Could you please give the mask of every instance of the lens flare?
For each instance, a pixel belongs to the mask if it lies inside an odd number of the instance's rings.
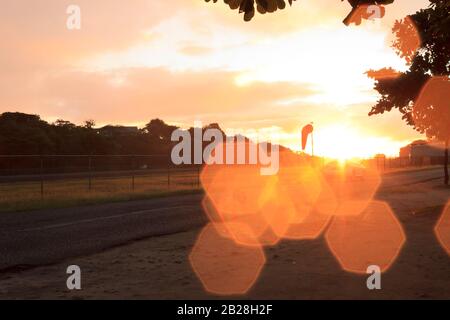
[[[448,201],[447,205],[446,205],[438,222],[435,227],[434,231],[437,238],[440,244],[447,253],[449,256],[450,254],[450,201]]]
[[[252,247],[240,246],[233,241],[222,236],[218,229],[221,226],[215,226],[208,224],[202,231],[199,236],[189,257],[190,262],[193,269],[202,283],[206,291],[216,294],[225,295],[245,294],[255,283],[266,261],[265,255],[261,247]],[[245,228],[241,226],[238,228]]]
[[[260,200],[260,197],[267,188],[270,177],[260,175],[260,167],[253,165],[206,165],[201,174],[201,181],[206,193],[208,200],[204,200],[205,203],[203,207],[212,222],[221,222],[227,235],[232,237],[236,243],[243,245],[254,246],[259,246],[263,243],[273,244],[273,240],[260,239],[266,232],[270,225],[261,213],[263,205]]]
[[[237,216],[251,214],[257,212],[261,207],[258,201],[260,195],[267,182],[267,177],[260,175],[260,166],[246,165],[207,165],[204,168],[200,178],[204,189],[218,211],[219,212]]]
[[[430,78],[423,87],[419,95],[414,104],[412,112],[412,118],[415,126],[419,131],[423,132],[432,137],[436,137],[443,141],[450,138],[450,80],[448,76],[436,76]],[[441,147],[445,147],[443,143]]]
[[[295,215],[293,223],[300,223],[310,214],[314,207],[321,192],[321,181],[320,176],[316,169],[307,164],[303,164],[292,162],[288,163],[284,162],[280,168],[279,173],[279,183],[283,193],[290,199],[295,208]]]
[[[223,220],[222,216],[218,213],[212,202],[208,196],[205,196],[203,199],[201,204],[204,212],[212,225],[216,227],[218,232],[224,237],[233,238],[233,237],[230,233],[227,228],[225,228],[223,224]]]
[[[324,170],[325,178],[334,192],[338,203],[337,209],[334,214],[337,216],[346,216],[359,215],[368,205],[373,198],[381,183],[381,176],[376,168],[363,166],[357,163],[347,162],[345,164],[341,165],[334,163],[329,164]]]
[[[364,274],[370,265],[375,265],[379,266],[382,272],[388,270],[397,257],[406,240],[405,234],[401,225],[393,212],[387,203],[378,201],[372,201],[367,208],[361,215],[355,216],[335,216],[325,236],[329,248],[344,270],[351,272]]]
[[[271,182],[264,191],[260,199],[264,204],[261,210],[261,215],[269,225],[274,234],[280,238],[283,238],[290,225],[296,216],[296,210],[293,201],[287,194],[280,181],[279,177],[273,176]]]

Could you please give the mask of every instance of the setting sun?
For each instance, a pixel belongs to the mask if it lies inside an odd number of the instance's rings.
[[[327,127],[323,129],[318,129],[316,134],[315,147],[317,154],[328,157],[340,159],[363,158],[368,158],[378,153],[384,153],[390,156],[398,154],[399,144],[388,139],[368,136],[349,127],[336,125],[338,126]]]
[[[316,127],[314,134],[314,154],[320,156],[342,160],[370,158],[377,154],[382,153],[388,156],[396,156],[400,147],[402,147],[406,142],[399,142],[386,138],[371,136],[361,131],[359,131],[347,125],[332,125],[324,127]],[[279,139],[295,151],[300,151],[300,133],[282,137]],[[309,140],[305,151],[310,154],[312,150],[311,140]]]

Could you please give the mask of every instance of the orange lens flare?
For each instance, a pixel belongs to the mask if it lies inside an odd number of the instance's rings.
[[[333,193],[322,178],[320,173],[305,162],[300,162],[295,159],[283,159],[278,175],[272,176],[261,176],[260,166],[244,165],[206,165],[202,172],[201,179],[207,195],[203,202],[203,207],[212,223],[223,223],[225,235],[232,238],[237,244],[250,246],[271,245],[277,244],[290,230],[288,238],[310,238],[321,232],[328,222],[325,212],[335,211],[336,203]],[[307,224],[299,226],[307,217]],[[316,206],[319,213],[312,213]],[[322,186],[326,188],[322,194]],[[321,197],[321,203],[317,202]],[[295,228],[290,227],[295,224]]]
[[[314,209],[318,213],[323,216],[330,216],[335,215],[337,209],[339,204],[338,200],[336,195],[326,180],[321,176],[321,191],[317,200],[315,204]]]
[[[207,291],[215,294],[226,295],[245,294],[255,284],[266,261],[265,255],[261,247],[249,247],[237,245],[235,242],[222,236],[217,227],[209,224],[202,231],[199,236],[189,257],[190,262],[194,271]]]
[[[260,246],[267,242],[261,238],[269,228],[269,225],[262,215],[259,213],[257,214],[248,215],[244,216],[234,217],[230,219],[226,219],[223,224],[226,229],[232,237],[235,242],[240,245],[247,246]]]
[[[435,227],[434,231],[437,238],[440,244],[447,253],[449,256],[450,254],[450,200],[445,207],[439,220]]]
[[[301,223],[312,211],[318,199],[321,192],[321,181],[319,173],[312,167],[306,164],[294,164],[283,164],[280,169],[279,174],[279,184],[282,189],[282,193],[287,195],[295,208],[295,215],[293,223]]]
[[[200,178],[206,193],[213,203],[218,212],[236,216],[252,214],[258,212],[261,207],[258,200],[261,193],[267,182],[267,177],[260,174],[260,167],[255,165],[206,165],[203,170]]]
[[[335,194],[326,181],[320,176],[321,190],[313,208],[300,223],[295,223],[291,224],[284,237],[287,239],[297,240],[312,239],[319,237],[328,225],[332,217],[337,210],[338,204]]]
[[[208,218],[211,224],[216,227],[218,232],[224,237],[233,238],[233,237],[230,233],[227,228],[224,227],[223,223],[223,219],[219,213],[217,211],[209,197],[205,196],[203,199],[201,204],[204,212]]]
[[[260,172],[260,167],[255,165],[206,165],[203,170],[201,176],[201,181],[207,195],[208,200],[204,200],[203,207],[212,222],[219,222],[223,224],[226,234],[232,238],[238,244],[252,246],[259,246],[263,243],[273,244],[273,240],[260,239],[270,226],[261,213],[262,204],[260,201],[260,197],[269,182],[269,177],[262,176]]]
[[[412,112],[412,117],[415,128],[422,132],[426,132],[428,136],[436,137],[443,141],[450,138],[450,79],[446,76],[436,76],[430,78],[423,87],[419,95],[414,104]],[[442,144],[442,148],[444,148],[444,144]]]
[[[324,172],[325,178],[334,192],[338,203],[337,209],[334,214],[337,216],[350,216],[359,215],[368,205],[373,198],[381,183],[381,177],[379,173],[375,168],[369,167],[364,167],[356,163],[347,162],[344,166],[333,166],[330,168],[325,168]]]
[[[327,214],[323,214],[317,211],[312,211],[301,223],[295,224],[291,224],[284,236],[287,239],[298,240],[315,239],[319,237],[330,222],[332,216]]]
[[[264,204],[261,210],[261,214],[270,227],[274,234],[280,238],[283,238],[290,225],[296,216],[296,210],[293,202],[279,182],[278,177],[274,177],[272,184],[266,188],[261,198]]]
[[[321,171],[310,166],[306,161],[284,158],[280,163],[280,169],[277,175],[269,176],[262,176],[259,166],[245,165],[208,165],[203,168],[201,179],[206,195],[201,205],[211,222],[202,232],[190,257],[193,268],[208,291],[220,294],[244,294],[254,284],[265,262],[263,247],[277,244],[282,239],[317,239],[329,225],[325,236],[329,248],[344,270],[357,273],[365,273],[370,265],[378,265],[382,271],[386,271],[396,259],[406,239],[402,227],[389,206],[384,202],[372,200],[381,183],[380,173],[374,168],[363,166],[357,163],[329,164]]]
[[[401,225],[392,210],[387,203],[378,201],[372,201],[365,211],[361,215],[355,216],[345,216],[335,217],[326,233],[326,240],[329,248],[344,270],[356,273],[366,273],[367,269],[370,265],[378,265],[383,273],[393,264],[406,240],[405,234]]]
[[[213,225],[217,227],[222,236],[227,237],[234,240],[237,244],[251,246],[260,246],[261,244],[274,245],[273,239],[270,240],[264,239],[264,235],[269,227],[268,223],[264,219],[260,214],[240,215],[238,216],[221,212],[217,210],[211,200],[206,195],[202,202],[202,207]]]

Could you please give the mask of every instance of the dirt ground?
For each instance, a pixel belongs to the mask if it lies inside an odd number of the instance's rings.
[[[267,261],[256,284],[246,295],[226,297],[244,299],[423,299],[450,298],[450,258],[437,241],[433,229],[446,203],[450,198],[450,190],[441,187],[436,182],[387,190],[376,197],[389,203],[401,222],[407,237],[407,241],[394,265],[382,276],[382,290],[368,290],[366,284],[367,275],[357,275],[343,271],[327,246],[323,235],[316,240],[300,241],[284,241],[275,247],[265,248]],[[185,233],[151,238],[87,257],[82,257],[54,265],[41,267],[17,273],[0,275],[0,299],[42,299],[46,298],[65,299],[211,299],[224,297],[207,293],[190,266],[188,256],[200,230],[193,230]],[[66,287],[66,267],[73,264],[80,265],[82,272],[82,291],[69,291]]]

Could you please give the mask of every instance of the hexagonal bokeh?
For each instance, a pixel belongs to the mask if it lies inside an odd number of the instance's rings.
[[[438,240],[440,244],[449,255],[450,255],[450,202],[449,200],[446,206],[445,206],[441,216],[440,217],[434,229],[434,231]]]
[[[265,233],[270,228],[268,223],[263,216],[259,213],[255,214],[247,215],[233,218],[224,222],[224,226],[232,237],[234,241],[238,244],[246,246],[260,246],[264,244],[273,244],[271,243],[267,243],[268,240],[264,238]]]
[[[232,236],[229,231],[225,228],[223,226],[223,220],[222,216],[218,213],[212,202],[208,196],[205,196],[203,199],[201,204],[204,212],[208,218],[211,224],[214,225],[222,236],[232,238]]]
[[[346,164],[342,165],[335,164],[327,166],[324,170],[325,178],[335,195],[338,204],[334,215],[339,216],[349,216],[358,215],[365,210],[370,202],[373,198],[381,183],[381,176],[376,168],[363,166],[357,163],[353,163],[347,162]]]
[[[285,163],[280,166],[279,175],[279,180],[278,182],[283,195],[287,195],[295,208],[295,215],[293,223],[301,223],[312,211],[320,195],[322,186],[321,183],[321,177],[317,170],[305,163],[301,164],[297,163]]]
[[[205,289],[209,292],[222,295],[244,294],[255,284],[266,261],[265,255],[261,247],[256,247],[240,246],[233,241],[222,236],[212,224],[208,224],[202,231],[199,236],[189,257],[193,270],[201,281]]]
[[[337,196],[328,183],[322,176],[320,176],[321,186],[321,191],[314,206],[314,210],[322,215],[326,216],[335,215],[337,209],[339,204],[338,201]]]
[[[360,216],[346,216],[334,217],[332,222],[326,233],[326,240],[329,248],[344,270],[357,273],[366,273],[368,266],[373,265],[379,266],[382,272],[386,271],[394,262],[406,240],[405,234],[401,225],[394,213],[387,203],[373,200]]]
[[[436,76],[430,78],[423,87],[419,95],[414,104],[412,112],[412,117],[415,127],[420,130],[428,130],[433,127],[436,132],[437,130],[442,138],[450,135],[450,84],[450,79],[446,76]],[[444,144],[441,144],[442,148],[444,148]],[[435,146],[440,147],[437,143]]]
[[[274,176],[272,181],[262,194],[261,199],[263,205],[261,209],[261,215],[268,224],[273,232],[278,238],[282,238],[284,236],[290,225],[296,216],[296,210],[293,202],[284,189],[282,185],[280,185],[278,177]]]
[[[323,214],[317,211],[313,211],[300,223],[290,225],[288,230],[285,233],[284,238],[289,239],[297,240],[308,239],[315,239],[320,236],[331,220],[332,216],[328,214]]]
[[[328,225],[332,217],[335,213],[338,205],[336,197],[333,191],[325,180],[319,174],[318,179],[321,185],[320,189],[320,193],[312,209],[300,223],[292,223],[285,235],[285,238],[294,240],[315,239],[320,236]]]
[[[204,200],[203,208],[212,222],[220,222],[224,224],[225,232],[233,238],[236,243],[243,245],[258,246],[262,243],[273,244],[273,237],[269,240],[263,237],[269,227],[268,223],[265,218],[261,213],[261,209],[263,205],[260,199],[269,181],[270,177],[261,175],[260,166],[254,165],[206,165],[201,174],[201,181],[206,193],[208,200]]]
[[[223,223],[223,219],[221,215],[218,213],[211,200],[208,196],[204,196],[201,203],[204,212],[212,223]]]
[[[266,232],[269,227],[267,222],[260,212],[244,215],[234,215],[218,211],[208,196],[205,196],[202,202],[202,206],[211,223],[216,227],[221,235],[234,240],[237,244],[251,246],[259,246],[263,244],[271,245],[275,244],[276,240],[272,238],[267,238]]]
[[[267,181],[267,177],[260,174],[260,167],[255,165],[206,165],[203,169],[200,178],[206,193],[213,203],[219,213],[225,213],[236,216],[256,213],[260,208],[259,197]]]

